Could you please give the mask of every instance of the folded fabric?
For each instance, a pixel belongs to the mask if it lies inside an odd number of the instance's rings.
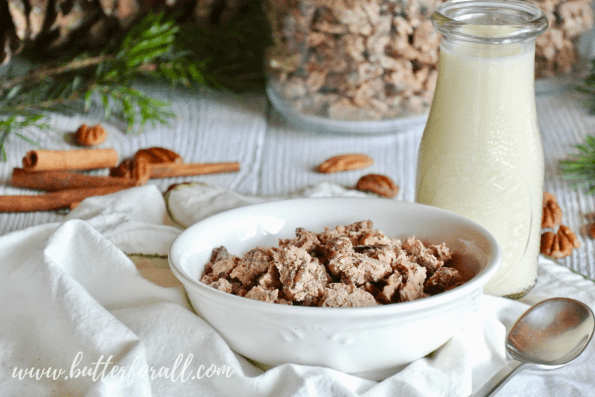
[[[167,212],[180,224],[187,226],[217,211],[271,199],[238,195],[220,188],[196,184],[182,187],[167,194],[167,202],[154,186],[145,186],[83,201],[62,223],[47,224],[8,234],[0,239],[0,396],[219,396],[468,396],[506,363],[504,340],[508,329],[530,304],[551,296],[571,296],[595,308],[595,284],[542,257],[539,267],[539,282],[531,293],[521,301],[484,296],[474,314],[456,336],[432,354],[408,365],[382,382],[375,382],[325,368],[286,364],[264,371],[232,351],[215,331],[193,312],[182,287],[163,279],[169,272],[163,260],[172,241],[183,229],[173,226]],[[591,371],[595,364],[595,346],[591,343],[584,355],[571,365],[548,373],[526,372],[517,375],[498,396],[519,396],[589,395],[595,387]],[[304,196],[360,194],[331,184],[323,184],[299,193]],[[229,198],[223,206],[216,196]],[[136,266],[130,258],[141,257]]]

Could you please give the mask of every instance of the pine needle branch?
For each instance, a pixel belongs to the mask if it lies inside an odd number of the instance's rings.
[[[589,135],[585,139],[585,143],[575,145],[575,148],[580,152],[570,155],[571,159],[561,161],[560,164],[561,175],[562,179],[570,181],[574,189],[584,188],[587,189],[586,194],[595,194],[595,136]]]
[[[34,114],[15,114],[0,121],[0,154],[2,161],[6,161],[7,156],[5,148],[5,144],[9,136],[14,133],[17,136],[35,146],[39,146],[39,144],[22,133],[16,131],[21,131],[33,126],[37,128],[44,129],[50,128],[48,125],[40,122],[43,116]]]
[[[243,16],[215,29],[178,25],[173,18],[160,14],[149,14],[134,25],[119,42],[94,53],[84,53],[56,64],[42,66],[24,74],[5,74],[0,85],[0,121],[0,152],[6,157],[5,147],[11,135],[27,140],[25,135],[18,131],[23,128],[43,127],[42,118],[50,111],[63,111],[83,104],[86,111],[93,106],[102,106],[106,120],[116,117],[126,121],[129,131],[140,131],[147,124],[166,124],[175,116],[168,102],[158,100],[133,87],[136,78],[146,76],[167,82],[174,86],[215,88],[235,91],[260,90],[264,88],[263,62],[265,49],[269,43],[270,32],[259,2],[252,2],[243,12],[237,14]]]
[[[587,101],[587,105],[591,114],[595,114],[595,58],[591,62],[590,73],[582,82],[577,88],[577,90],[585,93],[589,95],[590,99]]]

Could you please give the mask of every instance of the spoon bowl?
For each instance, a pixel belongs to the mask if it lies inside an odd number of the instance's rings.
[[[593,314],[588,306],[576,300],[565,298],[556,298],[543,301],[535,305],[516,321],[510,332],[506,342],[507,353],[515,360],[547,366],[558,367],[567,364],[576,358],[584,349],[592,338],[595,325]]]
[[[584,350],[592,338],[595,330],[595,318],[590,308],[582,302],[568,298],[552,298],[538,303],[530,308],[518,319],[509,332],[506,342],[506,352],[512,360],[487,383],[473,395],[474,397],[489,396],[494,394],[515,374],[525,369],[554,369],[564,366],[578,357]]]

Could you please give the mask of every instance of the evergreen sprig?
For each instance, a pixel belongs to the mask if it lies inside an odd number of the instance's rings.
[[[55,64],[34,68],[26,74],[18,74],[8,70],[0,83],[0,149],[5,160],[5,146],[11,134],[24,139],[25,135],[18,131],[28,127],[44,127],[42,120],[47,111],[79,111],[82,104],[87,111],[93,105],[103,107],[105,120],[115,117],[125,120],[129,131],[140,131],[147,124],[167,124],[174,115],[168,102],[156,99],[133,87],[134,81],[142,76],[154,78],[179,86],[192,87],[197,86],[238,91],[264,88],[263,58],[265,49],[269,42],[268,26],[258,2],[252,2],[236,19],[214,29],[180,25],[170,16],[163,14],[149,14],[134,25],[121,39],[98,52],[87,52]],[[27,137],[32,144],[37,142]]]
[[[50,127],[46,124],[41,122],[43,116],[39,114],[13,114],[13,115],[2,120],[0,120],[0,156],[5,162],[6,158],[5,143],[9,136],[9,135],[13,134],[35,146],[40,146],[34,140],[26,135],[27,126],[28,127],[34,126],[39,129],[46,129]]]
[[[587,102],[587,106],[588,106],[591,114],[595,114],[595,58],[591,62],[590,74],[583,80],[581,85],[577,87],[578,90],[583,92],[589,94],[590,98]]]
[[[595,136],[588,135],[585,140],[585,144],[579,144],[575,145],[579,152],[575,154],[570,154],[571,159],[561,161],[560,163],[561,175],[563,179],[570,181],[575,189],[582,188],[587,188],[587,194],[595,194]]]

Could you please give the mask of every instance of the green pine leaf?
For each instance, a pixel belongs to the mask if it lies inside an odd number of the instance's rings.
[[[585,143],[578,144],[574,146],[579,153],[569,154],[570,159],[560,161],[560,169],[562,179],[570,181],[573,188],[578,189],[584,188],[587,189],[586,194],[595,194],[595,136],[589,135],[585,139]]]

